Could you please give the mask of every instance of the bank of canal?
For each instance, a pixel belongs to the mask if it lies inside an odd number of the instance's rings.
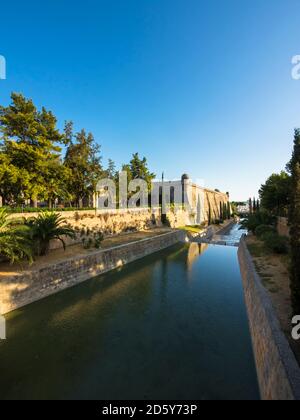
[[[0,399],[259,399],[259,392],[236,248],[199,244],[178,245],[131,264],[119,270],[91,280],[7,315],[8,340],[0,342]]]

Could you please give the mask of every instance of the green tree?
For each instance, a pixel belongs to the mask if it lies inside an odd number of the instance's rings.
[[[257,212],[261,211],[260,210],[260,200],[257,200]]]
[[[68,190],[72,197],[77,207],[82,207],[84,202],[88,205],[90,204],[90,200],[96,189],[97,184],[101,178],[105,175],[101,164],[100,147],[95,141],[94,136],[90,133],[88,134],[83,130],[75,135],[75,142],[73,139],[73,135],[71,135],[71,139],[66,153],[65,162],[65,166],[69,169],[70,173],[68,180]]]
[[[231,219],[232,214],[231,213],[231,205],[229,201],[227,204],[227,213],[228,219]]]
[[[28,100],[21,94],[13,93],[11,96],[12,103],[7,107],[0,106],[0,129],[2,134],[0,147],[1,159],[3,161],[3,154],[6,161],[4,173],[1,179],[0,189],[16,202],[20,200],[30,199],[33,205],[37,207],[37,199],[46,197],[49,183],[49,167],[58,167],[61,163],[59,160],[61,149],[60,145],[65,143],[65,138],[56,127],[57,121],[52,112],[46,110],[44,107],[39,111],[34,104],[32,100]],[[8,181],[12,183],[11,188],[7,186]],[[55,174],[53,180],[59,179]]]
[[[253,205],[251,197],[249,200],[249,211],[251,215],[253,212]]]
[[[111,159],[109,159],[108,162],[108,168],[106,172],[109,179],[111,179],[115,180],[117,176],[116,166],[114,161]]]
[[[219,208],[219,217],[220,221],[224,220],[223,207],[222,201],[221,203],[220,201]]]
[[[291,177],[285,172],[283,171],[279,174],[274,174],[269,177],[265,184],[261,186],[260,192],[260,203],[262,207],[274,215],[279,216],[286,216],[288,211],[289,201],[289,194],[291,182]]]
[[[227,220],[228,218],[227,204],[224,202],[223,205],[223,216],[224,220]]]
[[[212,212],[211,205],[209,199],[208,200],[208,224],[211,225],[212,223]]]
[[[76,236],[75,231],[67,224],[66,220],[57,213],[45,211],[40,213],[37,217],[27,223],[31,231],[31,238],[36,248],[36,253],[39,255],[46,255],[49,250],[51,240],[59,240],[63,244],[64,250],[66,247],[64,239],[67,237],[75,240]]]
[[[290,277],[292,301],[294,314],[299,316],[300,312],[300,129],[295,130],[294,143],[294,149],[292,158],[288,166],[291,176],[291,185],[290,204],[289,217],[291,241],[291,266]]]
[[[154,178],[155,178],[155,174],[150,172],[149,168],[148,167],[147,159],[145,157],[142,159],[140,158],[138,153],[134,153],[129,165],[124,165],[124,169],[130,172],[130,178],[133,179],[141,179],[147,182],[149,189],[151,188],[151,184]]]
[[[28,259],[31,263],[32,259],[32,250],[31,243],[28,236],[28,233],[25,227],[9,219],[6,209],[2,208],[0,211],[0,256],[8,259],[11,263],[18,262],[22,261],[24,259]]]

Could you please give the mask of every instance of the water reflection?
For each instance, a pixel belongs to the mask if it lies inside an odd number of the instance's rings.
[[[257,382],[237,257],[235,248],[194,244],[190,246],[176,246],[132,264],[119,270],[88,282],[31,305],[8,316],[8,340],[0,343],[0,395],[2,399],[197,399],[258,399]]]
[[[203,254],[208,248],[209,245],[208,244],[200,243],[191,243],[188,249],[187,258],[187,264],[188,270],[191,270],[194,263],[198,260],[199,256]]]

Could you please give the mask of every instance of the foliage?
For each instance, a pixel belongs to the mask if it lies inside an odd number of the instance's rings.
[[[31,243],[29,239],[27,229],[23,227],[16,222],[9,219],[6,209],[2,208],[0,210],[0,256],[8,259],[12,263],[21,261],[25,259],[32,261],[32,252]]]
[[[128,182],[135,179],[141,179],[147,182],[149,188],[150,190],[151,184],[151,183],[155,177],[155,174],[150,172],[149,168],[148,167],[147,159],[145,157],[141,159],[138,153],[133,154],[133,155],[129,165],[125,165],[123,166],[123,170],[127,171],[128,175]]]
[[[2,135],[0,153],[1,170],[0,175],[0,193],[6,201],[16,203],[30,198],[35,206],[38,198],[51,199],[62,194],[67,174],[60,159],[61,145],[65,143],[65,139],[56,127],[57,121],[54,115],[44,108],[38,110],[31,100],[26,100],[22,94],[13,93],[11,97],[12,103],[7,107],[0,106],[0,127]]]
[[[116,180],[116,179],[118,175],[118,171],[117,173],[115,162],[111,159],[109,159],[108,164],[108,169],[106,171],[106,175],[109,179]]]
[[[99,231],[100,232],[94,232],[91,237],[90,234],[90,232],[87,232],[86,235],[88,237],[83,237],[82,240],[83,247],[86,249],[90,249],[93,247],[97,249],[101,249],[101,245],[104,239],[104,235],[103,233]]]
[[[265,233],[263,237],[263,240],[266,246],[272,251],[278,254],[287,254],[288,252],[288,238],[281,236],[274,232],[269,232],[271,233]]]
[[[277,216],[286,216],[289,203],[289,194],[291,182],[291,177],[285,172],[283,171],[279,174],[274,174],[269,177],[265,184],[261,186],[260,192],[261,205],[264,209]]]
[[[255,230],[255,235],[259,238],[263,238],[264,236],[265,235],[271,233],[275,233],[275,230],[273,226],[267,225],[261,224],[263,225],[259,225]]]
[[[72,196],[74,201],[78,207],[82,207],[84,202],[96,191],[96,187],[101,177],[105,175],[101,163],[100,146],[95,143],[95,139],[91,133],[88,134],[83,130],[75,135],[75,141],[73,141],[73,135],[69,132],[70,139],[70,143],[67,150],[65,160],[65,165],[70,171],[70,176],[67,181],[68,185],[68,190]]]
[[[58,240],[62,242],[64,249],[66,248],[64,237],[75,239],[76,237],[75,231],[67,224],[66,220],[57,213],[53,212],[43,211],[36,217],[26,222],[30,229],[30,235],[32,240],[35,245],[35,250],[38,255],[45,255],[48,253],[51,240]]]
[[[274,225],[276,220],[273,216],[268,213],[264,211],[260,211],[253,214],[251,214],[246,218],[241,221],[241,229],[246,229],[250,232],[255,233],[256,230],[258,226],[263,225]]]
[[[293,309],[295,314],[300,314],[300,130],[299,130],[295,130],[293,155],[291,160],[287,167],[291,175],[291,186],[290,205],[289,218],[291,241],[291,270],[290,275]]]

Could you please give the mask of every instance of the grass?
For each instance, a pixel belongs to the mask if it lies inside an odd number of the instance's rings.
[[[180,229],[188,232],[195,233],[199,233],[203,232],[204,228],[198,225],[193,225],[195,226],[188,226],[180,227]]]
[[[271,254],[270,253],[270,252],[263,242],[256,242],[254,243],[250,243],[247,245],[250,253],[254,258],[259,258],[264,257]]]

